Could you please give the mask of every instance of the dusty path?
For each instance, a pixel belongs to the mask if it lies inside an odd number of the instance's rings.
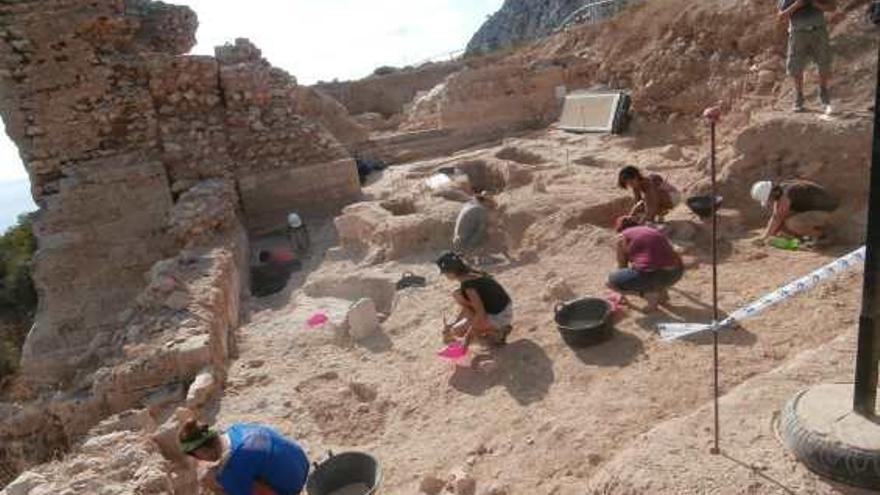
[[[501,352],[502,368],[489,376],[462,369],[454,370],[434,356],[439,344],[440,317],[452,286],[437,276],[428,254],[370,269],[395,277],[407,269],[428,275],[428,287],[399,293],[390,318],[383,324],[386,338],[367,347],[340,345],[325,331],[304,329],[305,318],[321,304],[309,305],[299,289],[281,296],[268,308],[255,311],[252,323],[240,330],[240,358],[230,371],[230,383],[217,412],[219,422],[264,421],[303,441],[314,459],[328,450],[359,449],[378,455],[384,466],[388,493],[418,493],[419,480],[430,475],[445,479],[451,471],[466,471],[478,481],[478,494],[493,486],[507,486],[509,493],[581,494],[588,480],[624,446],[666,420],[690,414],[711,399],[711,347],[707,339],[670,344],[660,342],[654,329],[658,321],[708,321],[710,272],[706,264],[690,271],[673,295],[672,306],[661,315],[645,316],[638,301],[619,319],[616,338],[602,345],[576,352],[565,346],[555,330],[549,303],[540,298],[547,280],[562,276],[580,295],[604,295],[603,282],[612,263],[608,231],[588,224],[573,226],[539,249],[534,263],[493,266],[492,271],[514,296],[517,316],[511,343]],[[852,274],[772,310],[722,339],[724,390],[777,367],[802,352],[824,344],[852,325],[857,314],[859,278]],[[829,255],[755,248],[745,239],[723,245],[721,307],[731,309],[828,261]],[[568,201],[591,196],[584,185],[608,175],[608,170],[583,167],[574,175],[561,173],[548,181],[548,189]],[[311,277],[329,277],[355,273],[360,269],[346,261],[325,261]]]

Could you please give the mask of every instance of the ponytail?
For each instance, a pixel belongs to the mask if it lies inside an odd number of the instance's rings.
[[[449,251],[444,253],[437,259],[436,263],[442,274],[443,273],[449,273],[457,275],[467,275],[471,274],[483,276],[487,276],[487,273],[472,267],[466,263],[462,256],[454,252]]]

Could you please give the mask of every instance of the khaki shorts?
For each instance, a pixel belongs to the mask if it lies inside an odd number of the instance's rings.
[[[831,213],[823,211],[810,211],[808,212],[796,213],[787,218],[785,222],[785,229],[792,234],[800,236],[814,236],[817,230],[824,231],[831,219]]]
[[[816,63],[821,74],[827,74],[831,71],[832,59],[832,53],[827,28],[819,27],[811,30],[790,31],[789,35],[787,71],[790,76],[796,76],[802,74],[811,60]]]

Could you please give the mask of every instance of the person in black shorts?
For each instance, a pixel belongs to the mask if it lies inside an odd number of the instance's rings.
[[[453,298],[460,309],[458,316],[450,323],[445,322],[444,339],[447,343],[462,336],[466,347],[475,339],[491,347],[505,345],[507,337],[512,330],[513,306],[511,298],[502,286],[492,277],[486,273],[469,267],[457,253],[446,252],[436,262],[441,273],[449,279],[460,283],[460,288],[453,292]]]
[[[771,209],[772,215],[760,240],[764,240],[781,233],[800,238],[807,238],[818,241],[825,238],[832,214],[839,206],[839,200],[817,183],[801,179],[794,179],[774,184],[768,180],[755,183],[752,188],[752,197],[764,207]]]

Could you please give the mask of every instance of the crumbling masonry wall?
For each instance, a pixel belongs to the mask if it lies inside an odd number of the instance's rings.
[[[168,221],[182,195],[205,180],[229,180],[236,198],[232,201],[249,231],[263,231],[283,226],[284,214],[291,209],[336,208],[360,196],[355,166],[341,143],[321,124],[296,114],[296,80],[262,59],[259,51],[245,39],[218,50],[217,57],[183,56],[195,44],[196,15],[188,8],[144,0],[38,0],[0,4],[0,114],[28,169],[40,211],[35,222],[39,245],[34,278],[40,295],[40,308],[23,353],[24,372],[48,385],[73,376],[73,370],[95,369],[125,322],[119,315],[146,286],[145,275],[156,261],[172,257],[181,249]]]

